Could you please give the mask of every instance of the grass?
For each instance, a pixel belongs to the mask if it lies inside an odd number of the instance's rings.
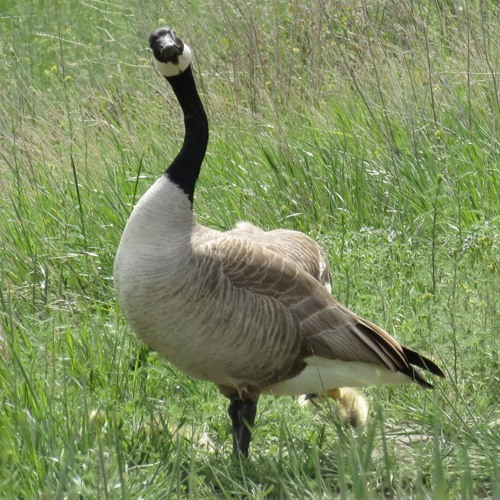
[[[214,498],[367,497],[500,498],[499,371],[498,345],[500,293],[500,145],[498,140],[500,25],[496,2],[394,2],[378,0],[335,2],[191,2],[166,6],[163,2],[99,1],[18,2],[0,1],[0,101],[0,318],[0,489],[3,498]],[[446,370],[448,379],[436,382],[435,392],[412,387],[370,388],[371,420],[366,431],[357,433],[338,425],[328,408],[317,415],[301,408],[291,398],[262,398],[250,461],[236,464],[232,459],[226,403],[212,385],[191,380],[151,354],[135,371],[130,369],[130,357],[145,358],[143,348],[119,315],[112,287],[112,262],[122,229],[134,202],[169,163],[182,139],[182,119],[171,92],[151,68],[146,34],[166,20],[194,47],[198,82],[211,122],[211,142],[197,191],[196,210],[200,222],[224,230],[245,219],[266,228],[285,227],[301,230],[317,238],[330,256],[336,298],[384,327],[402,342],[434,357]]]

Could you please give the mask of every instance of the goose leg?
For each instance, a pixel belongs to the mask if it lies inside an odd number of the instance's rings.
[[[246,402],[239,398],[232,398],[229,407],[228,412],[232,422],[233,444],[233,455],[237,456],[248,457],[248,451],[251,439],[252,430],[255,420],[257,405],[255,402]]]
[[[239,452],[239,436],[241,427],[241,423],[239,417],[239,411],[243,405],[243,401],[238,398],[232,398],[228,409],[228,413],[231,419],[232,423],[233,445],[233,455],[237,456]]]
[[[239,412],[240,426],[240,430],[238,438],[238,442],[239,452],[243,457],[248,457],[248,452],[251,439],[255,419],[257,407],[257,403],[250,402],[246,403],[244,402]]]

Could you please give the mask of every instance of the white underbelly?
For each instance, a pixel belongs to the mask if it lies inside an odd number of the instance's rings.
[[[377,365],[361,362],[351,362],[339,360],[332,360],[315,356],[311,356],[305,360],[307,364],[306,368],[299,374],[292,378],[273,385],[263,390],[263,394],[282,395],[296,395],[325,392],[331,389],[342,387],[358,387],[374,385],[406,383],[412,382],[411,378],[400,372],[395,372]]]

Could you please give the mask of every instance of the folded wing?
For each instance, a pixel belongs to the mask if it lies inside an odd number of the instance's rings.
[[[414,351],[402,346],[386,332],[372,323],[358,316],[336,301],[313,275],[293,260],[287,257],[286,249],[275,250],[272,244],[263,245],[253,238],[245,237],[229,232],[207,244],[206,252],[221,259],[224,275],[234,287],[244,289],[251,293],[274,298],[276,307],[285,307],[298,321],[300,327],[295,334],[301,337],[301,350],[299,355],[305,358],[309,356],[317,356],[327,359],[371,363],[408,376],[423,387],[432,387],[412,365],[415,365],[439,376],[444,376],[441,370],[431,361]],[[285,347],[292,340],[284,337],[291,334],[288,329],[281,339],[272,339],[282,343]]]

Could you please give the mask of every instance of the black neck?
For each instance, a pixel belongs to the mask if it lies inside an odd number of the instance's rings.
[[[174,92],[183,111],[185,127],[185,135],[182,148],[172,163],[165,172],[169,179],[184,191],[192,204],[195,186],[208,143],[208,123],[206,114],[196,88],[191,65],[183,73],[174,77],[166,77]]]

